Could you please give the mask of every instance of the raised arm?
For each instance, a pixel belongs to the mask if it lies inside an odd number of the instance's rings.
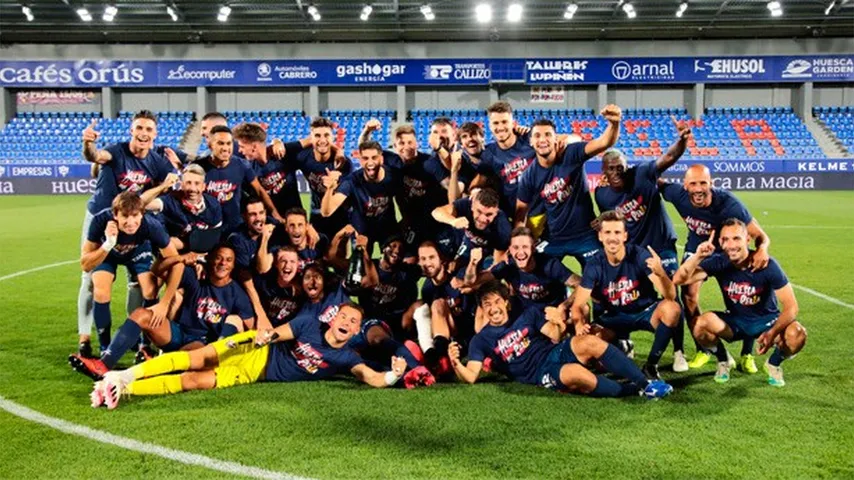
[[[609,103],[599,112],[608,122],[605,131],[598,137],[592,140],[585,145],[585,153],[589,158],[600,154],[615,145],[619,137],[619,131],[621,119],[621,108],[615,105]]]
[[[274,255],[269,252],[269,241],[276,226],[272,224],[265,224],[262,230],[258,251],[256,255],[256,268],[259,273],[263,274],[269,272],[273,265],[274,261]]]
[[[469,225],[468,220],[464,217],[457,217],[453,203],[452,203],[438,207],[432,211],[432,215],[435,220],[441,223],[446,224],[458,229],[466,229]]]
[[[703,260],[713,254],[715,249],[713,241],[716,232],[712,231],[709,239],[699,245],[695,254],[689,257],[679,268],[673,276],[673,283],[678,286],[693,284],[705,280],[709,276],[699,265]]]
[[[664,299],[676,301],[676,289],[672,281],[664,269],[660,258],[651,246],[646,246],[651,255],[646,261],[646,265],[653,272],[648,276],[655,288]]]
[[[656,168],[659,173],[663,172],[673,165],[684,153],[686,149],[688,140],[692,134],[690,127],[683,123],[678,122],[675,117],[671,116],[673,122],[677,129],[678,135],[678,139],[668,148],[667,152],[657,159],[656,164]]]
[[[89,162],[99,164],[104,164],[108,163],[112,160],[112,156],[107,150],[98,150],[95,143],[100,135],[94,128],[97,123],[97,119],[94,119],[87,128],[83,131],[82,138],[82,149],[83,157]]]
[[[754,241],[756,251],[753,256],[751,264],[751,267],[754,271],[764,269],[768,264],[770,260],[769,251],[771,239],[754,218],[748,223],[747,227],[748,235],[755,240]]]
[[[378,130],[382,127],[382,123],[376,119],[370,119],[365,125],[358,139],[360,144],[371,140],[372,134],[373,132]]]
[[[574,325],[576,335],[583,335],[588,333],[590,328],[584,311],[584,307],[590,298],[592,290],[590,289],[579,286],[574,292],[575,298],[570,308],[570,318]]]
[[[346,201],[347,197],[345,194],[336,191],[339,183],[340,172],[332,172],[327,169],[327,174],[323,177],[323,182],[326,189],[322,198],[320,211],[323,217],[329,217]],[[338,175],[334,175],[334,173],[338,173]]]
[[[147,210],[149,205],[161,195],[165,193],[172,188],[179,179],[178,175],[174,173],[169,173],[162,183],[155,187],[149,189],[142,193],[140,196]],[[159,208],[151,208],[154,210],[162,210],[162,202],[159,202]],[[156,205],[151,206],[156,207]]]

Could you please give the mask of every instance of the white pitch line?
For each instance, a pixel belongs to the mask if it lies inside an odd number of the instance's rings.
[[[197,454],[169,448],[116,435],[46,415],[0,396],[0,409],[20,418],[49,427],[67,434],[75,435],[106,444],[141,453],[153,455],[185,464],[225,473],[236,475],[262,479],[305,480],[310,480],[306,477],[301,477],[283,473],[212,458]],[[69,260],[17,272],[0,277],[0,282],[30,273],[66,265],[78,262],[78,260]]]
[[[0,396],[0,408],[16,416],[60,431],[68,434],[75,435],[106,444],[137,452],[154,455],[171,460],[186,464],[226,473],[255,478],[266,479],[300,480],[304,477],[298,477],[287,474],[245,465],[238,463],[214,459],[201,455],[173,449],[112,434],[43,414]]]
[[[6,280],[31,273],[43,270],[57,267],[79,262],[79,260],[70,260],[66,261],[50,264],[30,269],[17,272],[0,277],[0,281]]]
[[[810,294],[834,304],[854,310],[854,305],[847,303],[843,301],[820,292],[807,287],[795,284],[790,282],[793,287],[794,288]],[[683,250],[684,246],[678,243],[676,246],[678,250]]]

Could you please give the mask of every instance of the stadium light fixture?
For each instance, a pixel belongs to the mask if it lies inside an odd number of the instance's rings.
[[[32,22],[34,19],[34,17],[31,10],[28,6],[22,6],[22,12],[25,16],[26,17],[28,22]]]
[[[475,10],[476,18],[477,22],[482,23],[487,23],[491,22],[492,18],[492,6],[487,3],[481,3],[476,6]]]
[[[523,6],[519,3],[513,3],[508,6],[506,18],[508,22],[513,23],[517,23],[521,21],[523,12]]]
[[[102,16],[102,20],[106,22],[112,22],[114,19],[118,11],[117,7],[113,5],[109,5],[105,7],[104,12]]]
[[[361,12],[360,19],[363,21],[367,21],[369,18],[371,14],[373,9],[371,5],[370,6],[369,4],[364,6]]]
[[[307,9],[307,11],[314,21],[320,21],[322,17],[321,16],[319,12],[319,11],[315,5],[310,5]]]
[[[681,18],[686,10],[687,10],[688,6],[687,2],[682,2],[684,3],[681,3],[676,13],[676,17]]]
[[[423,5],[420,7],[420,11],[425,18],[425,19],[429,21],[433,21],[435,19],[435,15],[430,5]]]
[[[578,6],[574,3],[570,3],[567,7],[563,15],[566,20],[571,20],[578,9]]]
[[[178,16],[176,10],[170,6],[167,6],[166,10],[170,17],[172,18],[173,22],[177,22],[178,20]]]
[[[781,4],[779,1],[771,1],[767,3],[767,7],[770,12],[772,17],[778,17],[782,16],[783,12]]]
[[[836,5],[836,1],[834,0],[829,5],[825,10],[824,13],[825,16],[829,15],[831,11]]]
[[[624,3],[626,4],[622,5],[622,9],[626,14],[629,19],[634,19],[636,16],[636,12],[633,7],[632,3]]]
[[[92,17],[89,11],[85,8],[80,8],[76,10],[76,12],[83,22],[90,22],[92,21]]]
[[[226,22],[228,19],[232,10],[229,6],[225,5],[219,9],[218,17],[217,15],[217,20],[221,22]]]

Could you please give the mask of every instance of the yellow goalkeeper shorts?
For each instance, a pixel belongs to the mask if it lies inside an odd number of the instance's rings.
[[[256,347],[254,341],[256,334],[255,329],[225,338],[211,344],[217,352],[219,365],[214,371],[216,376],[216,388],[226,388],[234,386],[255,383],[263,379],[268,360],[269,346]]]

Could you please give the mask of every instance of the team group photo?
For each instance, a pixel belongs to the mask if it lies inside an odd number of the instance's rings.
[[[0,297],[6,314],[0,322],[0,426],[5,445],[0,478],[182,477],[331,478],[849,478],[854,475],[851,343],[854,174],[854,7],[844,2],[691,2],[238,2],[0,3],[0,44],[0,162]]]

